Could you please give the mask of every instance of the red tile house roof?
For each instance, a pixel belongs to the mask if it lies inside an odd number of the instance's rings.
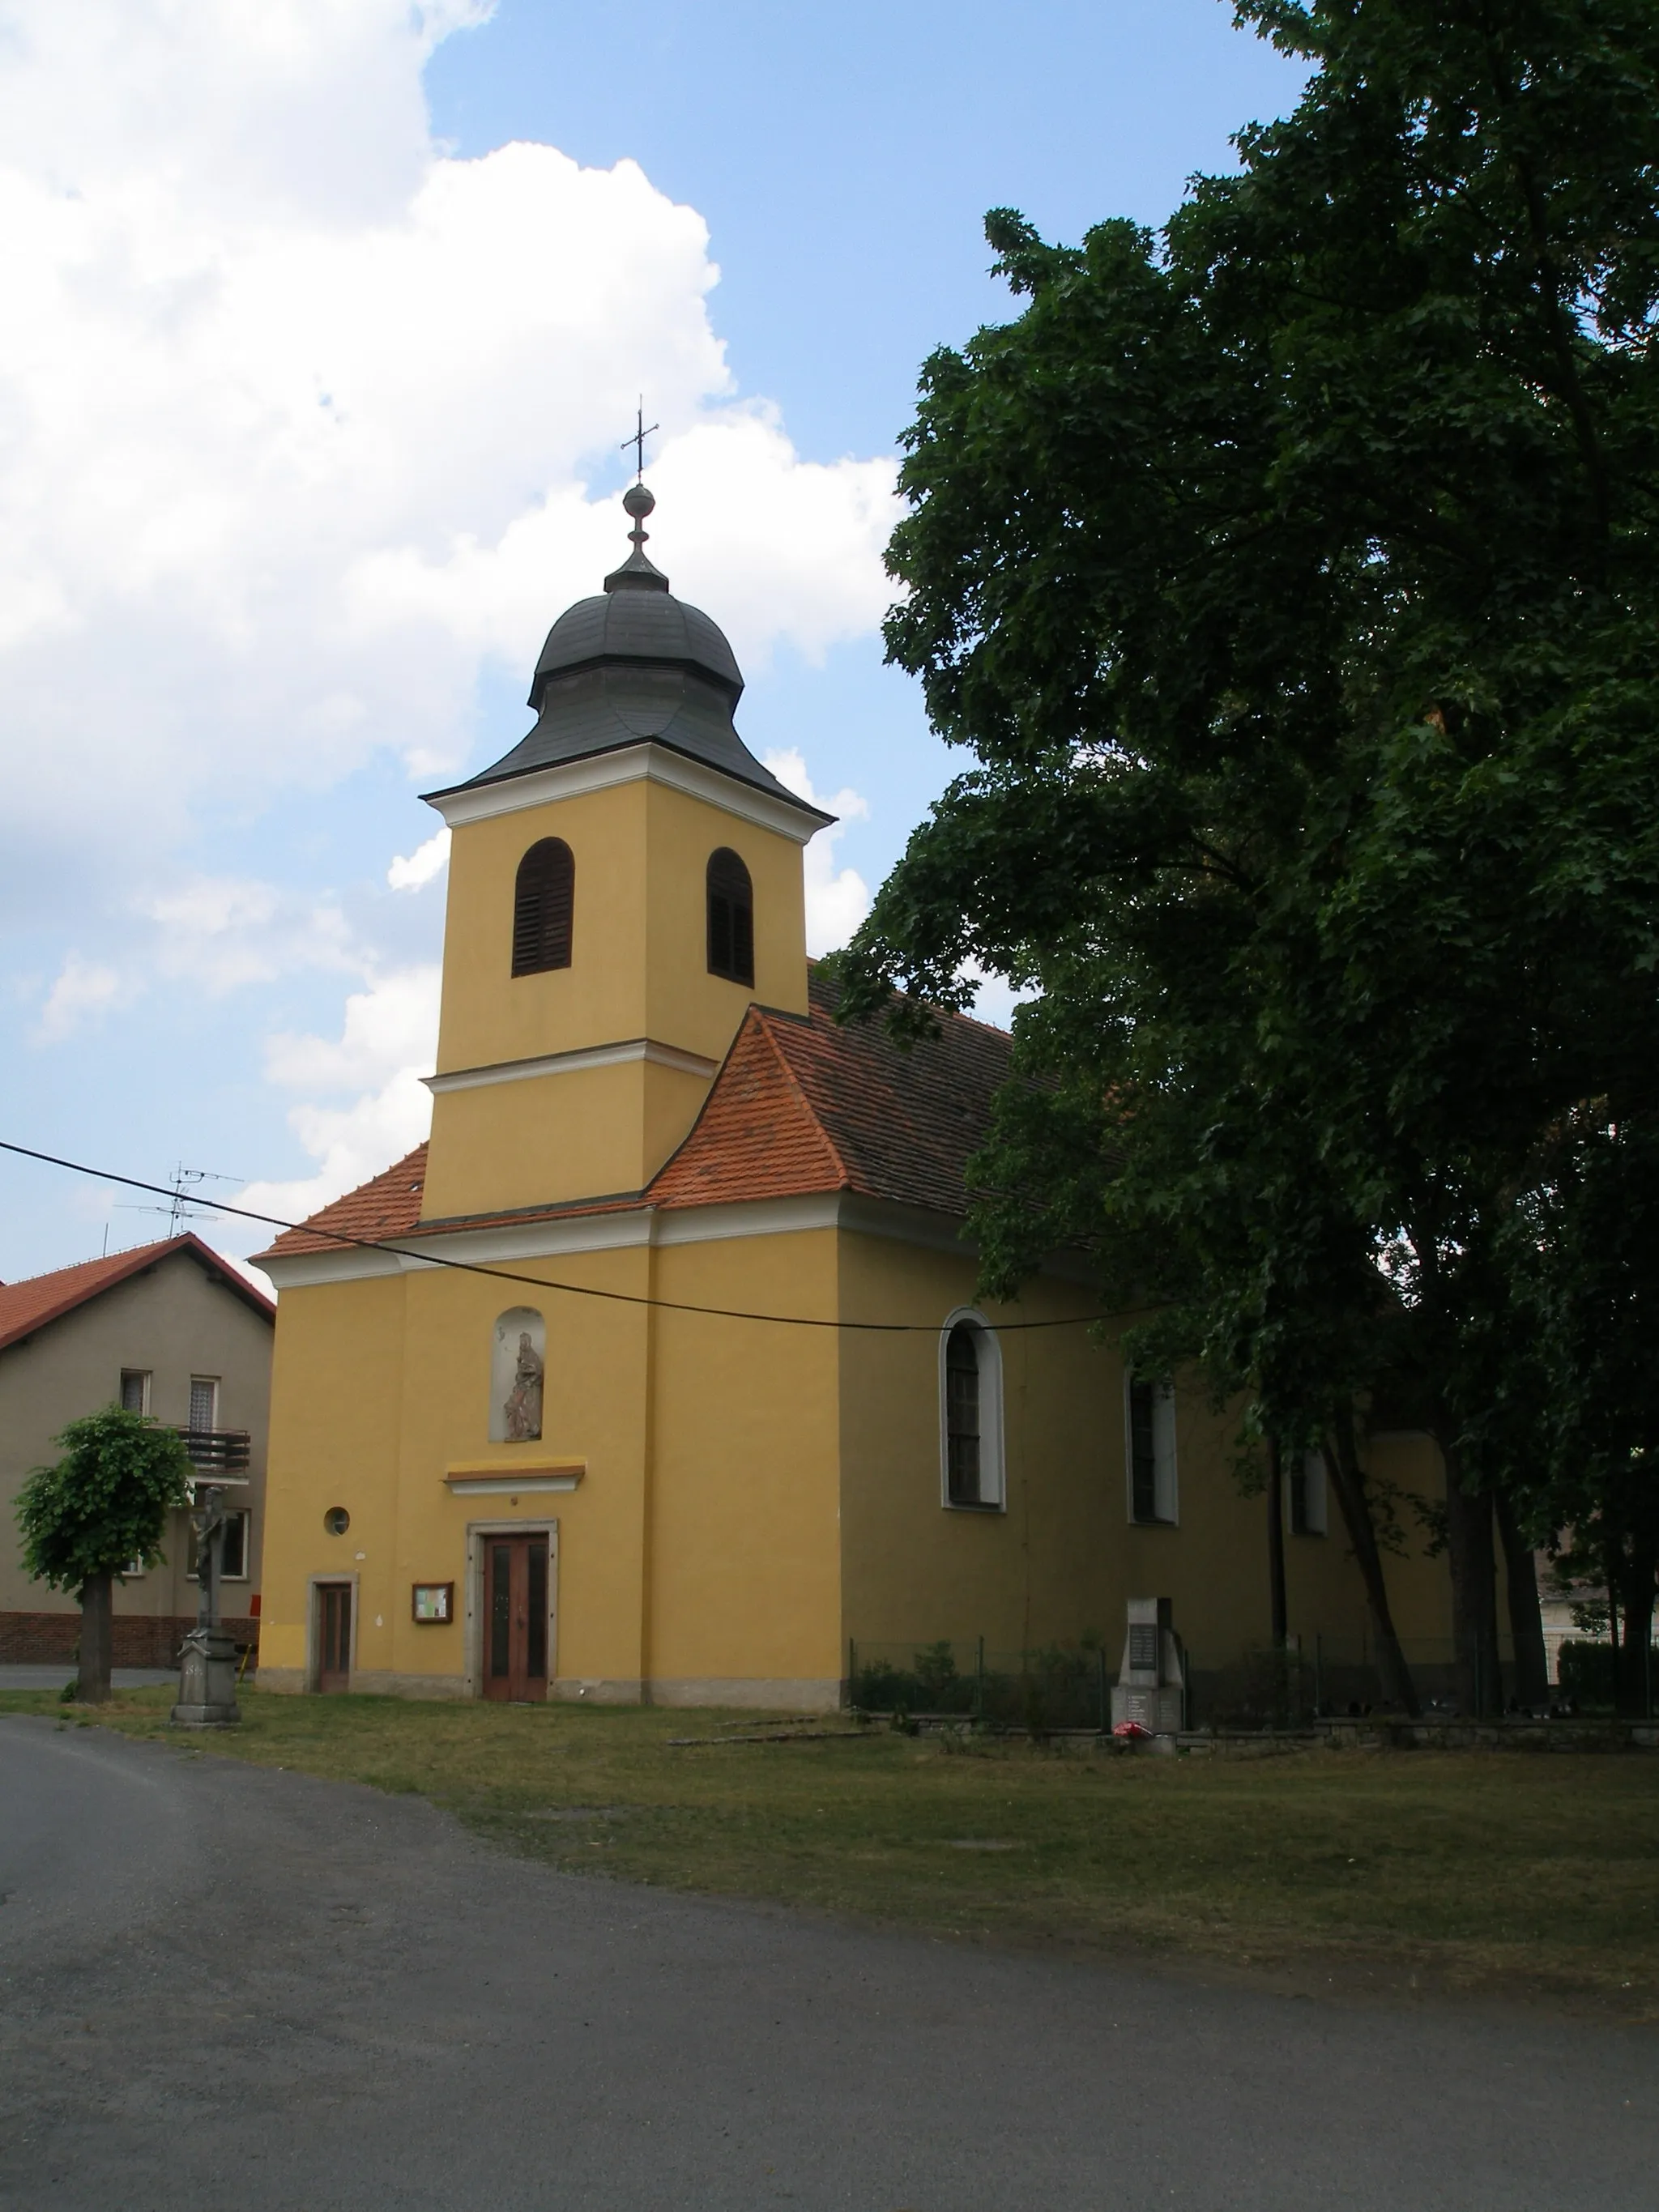
[[[1008,1076],[1012,1039],[1002,1031],[959,1015],[942,1016],[936,1035],[906,1050],[877,1023],[840,1028],[832,1018],[836,994],[816,966],[811,972],[810,1012],[804,1018],[750,1006],[690,1133],[642,1194],[513,1214],[514,1219],[571,1216],[641,1205],[678,1208],[843,1190],[960,1217],[967,1208],[966,1163],[988,1134],[992,1097]],[[275,1239],[270,1257],[338,1249],[340,1242],[399,1240],[462,1224],[418,1221],[427,1149],[422,1146],[388,1170]]]
[[[192,1233],[185,1234],[11,1284],[0,1285],[0,1352],[114,1286],[141,1273],[174,1254],[187,1253],[268,1319],[275,1315],[272,1302]]]

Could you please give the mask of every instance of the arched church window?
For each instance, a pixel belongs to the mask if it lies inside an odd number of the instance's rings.
[[[754,981],[753,891],[750,876],[744,861],[735,851],[721,848],[710,855],[707,871],[707,965],[710,973],[752,988]]]
[[[570,848],[560,838],[546,838],[530,847],[520,862],[515,884],[512,969],[514,977],[570,966],[574,896],[574,858]]]
[[[489,1437],[492,1442],[539,1441],[543,1432],[543,1405],[546,1340],[544,1320],[539,1310],[520,1306],[501,1314],[495,1325],[492,1341]]]
[[[941,1339],[941,1435],[944,1503],[950,1506],[998,1510],[1004,1503],[1000,1351],[994,1334],[978,1315],[964,1313],[951,1316]]]

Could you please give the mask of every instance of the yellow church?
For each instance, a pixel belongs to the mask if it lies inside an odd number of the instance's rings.
[[[1127,1376],[1082,1267],[1059,1257],[1006,1309],[977,1298],[963,1176],[1009,1063],[1006,1034],[962,1017],[907,1054],[872,1026],[841,1028],[805,945],[802,849],[830,818],[786,788],[749,752],[732,722],[744,684],[726,639],[709,617],[676,599],[644,550],[651,493],[629,489],[632,555],[554,624],[533,673],[532,732],[491,768],[429,799],[453,833],[429,1143],[277,1241],[259,1260],[278,1287],[259,1676],[274,1688],[828,1709],[843,1698],[854,1652],[952,1639],[1012,1653],[1099,1638],[1116,1657],[1130,1599],[1161,1599],[1194,1664],[1224,1667],[1269,1636],[1264,1509],[1234,1481],[1231,1424],[1202,1395]],[[1291,1627],[1358,1635],[1359,1577],[1310,1474],[1285,1552]],[[1443,1577],[1421,1561],[1389,1563],[1401,1631],[1443,1632]]]

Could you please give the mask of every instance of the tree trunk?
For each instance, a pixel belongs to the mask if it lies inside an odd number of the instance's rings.
[[[1502,1675],[1497,1636],[1493,1510],[1491,1493],[1466,1489],[1445,1424],[1438,1437],[1445,1468],[1448,1539],[1450,1570],[1455,1673],[1459,1708],[1467,1716],[1485,1718],[1503,1711]]]
[[[1284,1538],[1283,1462],[1279,1438],[1275,1435],[1268,1437],[1269,1471],[1267,1489],[1268,1574],[1271,1643],[1275,1653],[1284,1652],[1288,1630]]]
[[[1622,1717],[1648,1717],[1652,1695],[1650,1644],[1655,1595],[1656,1547],[1652,1540],[1638,1538],[1626,1553],[1622,1548],[1609,1586],[1611,1627],[1615,1617],[1622,1617],[1622,1635],[1613,1630],[1614,1709]]]
[[[1534,1553],[1520,1530],[1511,1501],[1500,1491],[1494,1498],[1497,1528],[1504,1558],[1507,1602],[1515,1655],[1516,1699],[1524,1709],[1542,1710],[1547,1707],[1549,1694],[1547,1664]]]
[[[1413,1717],[1421,1711],[1418,1695],[1393,1622],[1384,1575],[1355,1442],[1352,1409],[1346,1407],[1332,1420],[1326,1452],[1352,1549],[1361,1574],[1376,1638],[1378,1666],[1386,1698]]]
[[[76,1695],[79,1701],[89,1703],[107,1702],[111,1693],[112,1576],[105,1573],[88,1577],[80,1593],[82,1614]]]

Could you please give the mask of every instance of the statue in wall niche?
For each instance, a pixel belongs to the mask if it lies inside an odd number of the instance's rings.
[[[503,1435],[507,1441],[533,1441],[541,1437],[544,1364],[528,1331],[520,1331],[513,1383],[503,1406]]]

